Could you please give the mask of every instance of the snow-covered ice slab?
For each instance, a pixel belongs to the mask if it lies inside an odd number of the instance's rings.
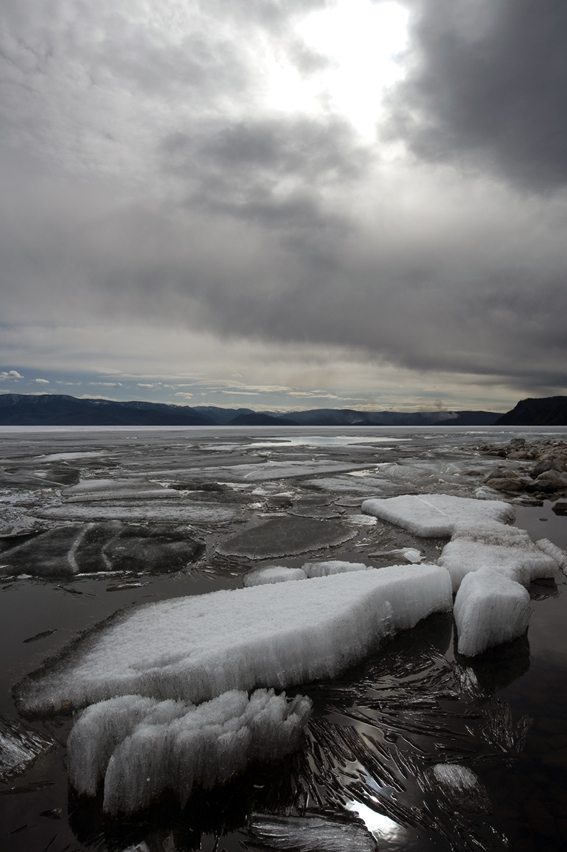
[[[255,815],[252,820],[249,831],[252,839],[260,844],[264,848],[286,852],[377,852],[378,846],[372,834],[363,826],[358,823],[324,817],[298,817],[270,815]]]
[[[464,577],[469,573],[484,567],[488,567],[525,586],[538,579],[554,577],[559,567],[558,556],[553,550],[553,555],[533,543],[525,531],[501,524],[491,523],[463,527],[457,526],[452,539],[444,548],[438,563],[447,568],[451,576],[453,591],[457,591]]]
[[[445,568],[429,565],[405,565],[336,575],[297,582],[263,585],[153,603],[122,615],[99,631],[87,635],[64,655],[23,681],[13,690],[20,710],[28,714],[56,713],[120,695],[133,694],[198,702],[207,700],[232,689],[249,690],[259,687],[282,687],[332,677],[363,658],[384,637],[408,628],[434,612],[450,610],[452,601],[450,576]]]
[[[0,717],[0,782],[4,782],[13,776],[27,770],[39,756],[53,749],[56,745],[55,741],[40,734],[36,731],[23,725],[19,720],[6,717]]]
[[[311,700],[300,695],[289,701],[284,694],[275,695],[273,690],[257,690],[249,697],[245,691],[230,691],[196,707],[186,702],[169,700],[161,701],[137,695],[122,696],[92,705],[81,714],[68,739],[69,781],[79,793],[94,796],[104,778],[104,810],[110,814],[131,813],[147,806],[167,789],[173,792],[182,807],[186,804],[194,788],[211,789],[230,780],[250,763],[275,761],[296,749],[311,711]]]
[[[404,495],[383,499],[367,499],[362,504],[362,511],[402,527],[419,537],[447,537],[452,535],[457,524],[493,521],[504,523],[512,523],[515,517],[514,508],[502,501],[486,501],[440,494],[424,494],[422,495]]]
[[[492,647],[512,640],[524,634],[528,626],[530,615],[530,596],[525,588],[497,571],[487,568],[481,568],[464,577],[454,602],[454,616],[458,634],[458,651],[465,656],[475,656]]]

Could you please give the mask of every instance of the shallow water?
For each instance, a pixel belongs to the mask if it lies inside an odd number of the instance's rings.
[[[254,850],[260,847],[247,828],[251,814],[359,815],[378,840],[380,850],[559,850],[567,840],[567,807],[563,801],[567,771],[567,579],[560,573],[556,582],[532,586],[533,612],[527,637],[467,662],[454,653],[452,616],[436,615],[396,638],[338,680],[300,687],[316,703],[303,750],[276,768],[252,771],[222,790],[194,797],[183,814],[166,801],[153,811],[120,823],[102,817],[100,802],[80,800],[67,787],[64,743],[72,721],[65,717],[26,723],[37,732],[54,738],[57,744],[25,773],[0,784],[0,847],[8,852],[94,850],[119,852],[144,841],[150,850]],[[380,566],[389,560],[374,555],[394,548],[417,547],[427,559],[437,558],[444,541],[425,541],[384,523],[361,527],[350,521],[364,497],[436,490],[470,497],[495,460],[475,454],[474,446],[485,441],[505,443],[513,435],[564,435],[564,430],[416,429],[406,428],[342,429],[249,429],[0,429],[0,507],[8,521],[70,506],[59,494],[76,472],[81,481],[109,479],[174,483],[188,507],[198,501],[239,510],[230,524],[191,523],[192,533],[206,543],[204,554],[187,572],[67,577],[55,580],[3,578],[0,591],[1,666],[0,715],[16,718],[10,688],[80,633],[121,609],[138,603],[241,586],[246,571],[274,562],[258,529],[266,520],[295,514],[352,526],[353,538],[336,546],[277,558],[277,563],[295,567],[315,558],[343,558]],[[432,780],[433,765],[452,761],[474,770],[485,790],[491,812],[471,811],[464,800],[452,801]],[[541,507],[517,507],[517,523],[535,539],[545,537],[567,550],[567,516],[556,515],[548,501]],[[259,550],[244,557],[223,555],[221,543],[250,528]],[[136,501],[148,518],[158,519],[161,502]],[[246,472],[273,464],[274,476],[246,478]],[[14,546],[15,539],[3,539],[1,558]],[[118,503],[110,498],[105,505],[111,513]],[[344,471],[328,474],[329,464]],[[41,519],[49,526],[62,521]]]

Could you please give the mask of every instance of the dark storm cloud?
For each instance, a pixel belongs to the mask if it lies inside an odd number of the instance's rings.
[[[203,124],[196,133],[177,132],[165,139],[161,147],[161,156],[166,170],[187,181],[187,204],[263,223],[265,227],[278,226],[299,229],[338,226],[340,215],[322,214],[319,208],[319,195],[333,186],[342,186],[361,176],[369,161],[369,153],[356,138],[350,126],[336,117],[325,119],[311,119],[286,115],[227,123]]]
[[[413,16],[411,48],[414,52],[412,68],[407,79],[394,93],[392,132],[403,137],[420,157],[433,162],[453,161],[495,171],[515,182],[539,190],[552,190],[567,183],[567,4],[562,0],[410,0]]]
[[[115,326],[126,335],[130,322],[156,329],[182,328],[216,333],[222,340],[261,340],[273,347],[308,344],[344,347],[362,358],[385,360],[418,370],[466,373],[531,388],[565,386],[567,288],[564,237],[567,213],[559,193],[550,198],[516,190],[517,182],[540,189],[562,184],[567,168],[558,144],[565,65],[560,62],[558,33],[565,19],[559,4],[510,0],[416,0],[413,4],[410,76],[398,87],[391,121],[421,158],[387,157],[327,104],[308,113],[273,108],[264,98],[262,68],[248,42],[259,32],[258,50],[266,35],[303,74],[318,73],[327,62],[299,42],[291,24],[307,9],[324,8],[325,2],[210,1],[203,16],[179,26],[166,17],[188,6],[103,0],[98,4],[53,0],[44,6],[24,0],[5,0],[4,79],[0,94],[0,114],[19,145],[0,149],[0,278],[6,322]],[[549,156],[533,142],[539,137],[558,142]],[[494,170],[515,182],[494,181]],[[549,68],[543,60],[543,42],[550,56]],[[473,159],[477,170],[459,168]]]

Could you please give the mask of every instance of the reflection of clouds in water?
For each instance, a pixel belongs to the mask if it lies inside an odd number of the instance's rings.
[[[393,820],[388,817],[373,810],[367,806],[357,801],[352,801],[346,804],[347,809],[357,814],[364,823],[369,831],[380,841],[400,841],[402,836],[405,832],[404,828]]]

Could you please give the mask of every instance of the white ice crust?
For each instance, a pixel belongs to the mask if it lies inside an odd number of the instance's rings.
[[[454,616],[458,634],[458,651],[465,656],[474,656],[496,645],[510,641],[522,635],[527,629],[530,616],[530,596],[526,589],[517,582],[490,568],[481,568],[466,575],[461,584],[454,603]]]
[[[250,587],[258,585],[280,583],[290,581],[304,580],[308,578],[306,574],[301,568],[291,568],[284,566],[269,566],[251,572],[244,577],[244,587]]]
[[[302,568],[308,578],[322,577],[329,576],[336,574],[363,571],[374,570],[373,567],[365,564],[338,560],[325,560],[327,561],[308,562],[303,565]]]
[[[441,494],[424,494],[422,495],[405,495],[382,499],[377,498],[365,500],[362,504],[362,511],[403,527],[415,535],[422,537],[444,537],[452,535],[457,524],[476,522],[495,521],[504,523],[513,521],[515,517],[514,509],[507,503],[502,501],[481,501],[471,498],[464,498]]]
[[[136,695],[128,695],[91,705],[81,714],[68,739],[69,775],[71,783],[79,793],[94,796],[104,779],[103,809],[110,814],[130,813],[147,806],[166,790],[172,790],[182,807],[186,804],[194,787],[206,789],[224,783],[241,771],[251,762],[270,762],[297,749],[303,728],[311,712],[311,701],[301,695],[287,701],[285,694],[275,695],[273,690],[257,690],[249,697],[246,692],[230,691],[197,707],[187,702],[169,700],[161,701]]]
[[[432,613],[451,609],[451,582],[447,571],[437,565],[405,565],[358,571],[290,583],[270,584],[174,599],[142,607],[83,640],[68,657],[48,668],[42,676],[26,681],[19,691],[19,705],[26,713],[58,712],[62,705],[77,708],[119,695],[134,694],[163,699],[205,701],[232,689],[249,690],[259,687],[281,687],[332,677],[364,657],[383,637],[410,628]]]
[[[453,591],[457,591],[465,575],[484,567],[488,567],[525,586],[538,579],[551,578],[557,573],[558,565],[557,554],[552,554],[533,544],[526,531],[495,523],[480,524],[476,525],[457,525],[451,541],[445,547],[437,563],[447,568],[451,576]]]

